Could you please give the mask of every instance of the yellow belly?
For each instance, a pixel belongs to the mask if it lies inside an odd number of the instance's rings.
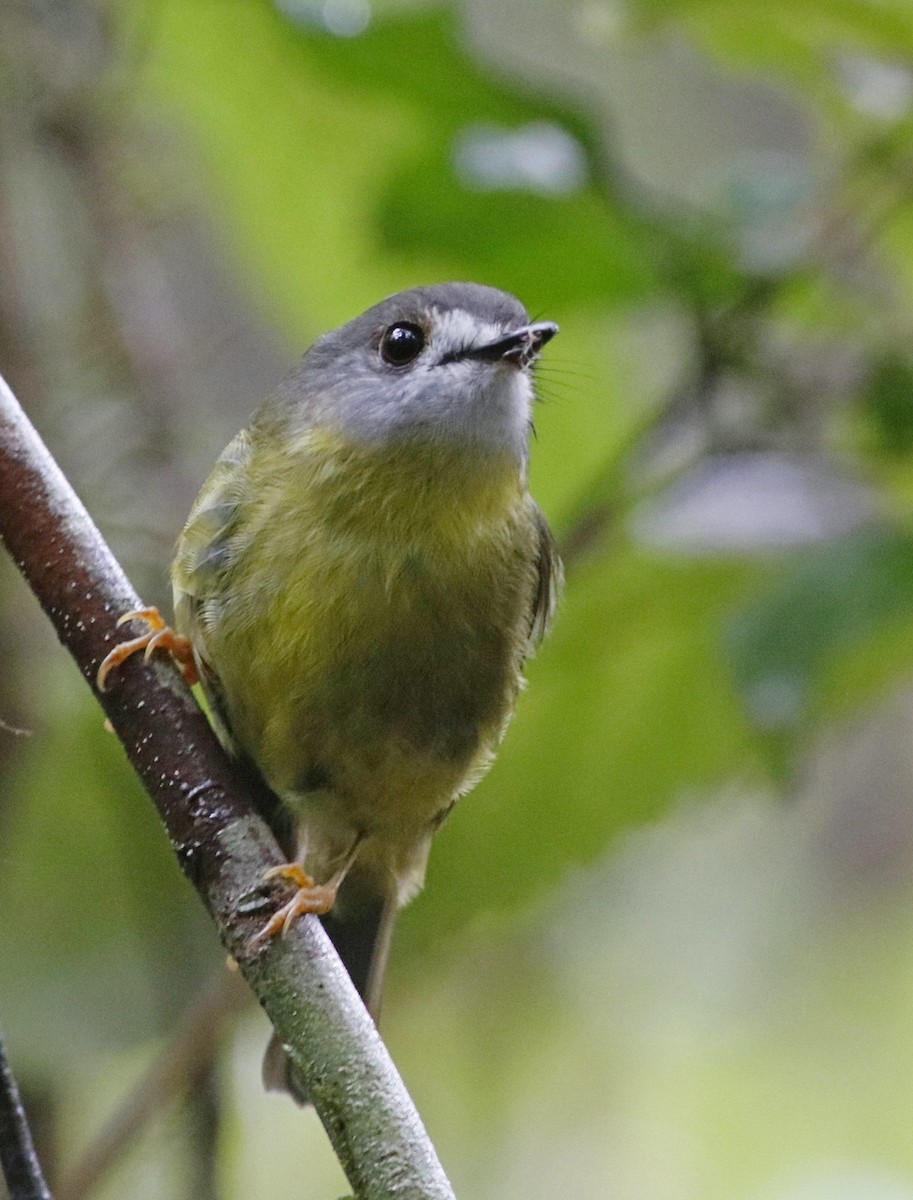
[[[391,581],[389,564],[377,559],[330,564],[325,555],[308,555],[260,620],[237,625],[214,653],[213,664],[223,683],[233,734],[258,763],[269,784],[281,795],[328,789],[351,805],[353,820],[377,825],[430,820],[495,746],[515,700],[520,666],[518,627],[523,618],[520,592],[504,568],[496,595],[488,594],[492,571],[483,571],[484,586],[473,564],[465,564],[465,573],[413,561],[400,565]]]

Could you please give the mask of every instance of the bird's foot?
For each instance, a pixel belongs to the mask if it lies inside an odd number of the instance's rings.
[[[103,660],[97,672],[96,683],[99,691],[105,691],[107,678],[111,670],[139,651],[144,651],[144,659],[148,660],[156,650],[163,650],[169,653],[177,663],[190,686],[199,681],[190,638],[179,635],[165,622],[157,608],[151,607],[129,612],[120,617],[116,623],[117,628],[131,620],[139,620],[146,623],[148,631],[142,635],[117,645]]]
[[[323,915],[331,910],[334,904],[341,879],[337,877],[325,884],[317,884],[311,876],[307,874],[299,863],[289,863],[271,869],[265,873],[264,881],[285,880],[296,885],[297,890],[290,900],[281,906],[253,939],[254,943],[266,941],[277,935],[285,936],[296,920],[301,916],[307,914]]]

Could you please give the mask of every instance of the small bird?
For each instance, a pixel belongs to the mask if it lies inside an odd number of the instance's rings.
[[[561,565],[546,520],[529,493],[527,473],[534,393],[531,368],[558,326],[531,320],[519,300],[499,290],[470,283],[450,283],[396,293],[317,341],[222,454],[192,507],[171,564],[175,619],[173,632],[155,610],[141,610],[149,631],[112,651],[98,673],[101,688],[110,669],[139,649],[167,648],[203,686],[219,738],[255,785],[255,795],[291,862],[269,874],[296,887],[258,936],[281,934],[301,913],[319,913],[357,988],[376,1017],[395,914],[423,885],[431,839],[459,798],[476,784],[493,760],[522,685],[523,665],[549,626],[561,582]],[[275,1039],[263,1064],[266,1084],[306,1101],[306,1091]]]

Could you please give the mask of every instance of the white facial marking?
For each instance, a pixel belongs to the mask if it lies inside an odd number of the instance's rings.
[[[441,352],[485,344],[502,336],[505,331],[501,325],[483,321],[462,309],[454,309],[443,311],[435,308],[432,335],[432,343],[435,349]]]

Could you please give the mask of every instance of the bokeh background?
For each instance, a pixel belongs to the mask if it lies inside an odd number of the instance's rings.
[[[438,836],[426,890],[401,919],[384,1012],[385,1035],[463,1200],[580,1196],[632,1200],[913,1200],[913,165],[913,5],[904,0],[295,0],[0,0],[0,365],[146,599],[168,606],[167,561],[185,513],[217,454],[312,338],[400,287],[464,277],[504,288],[563,328],[542,366],[532,482],[568,559],[567,596],[495,769]],[[259,1088],[265,1020],[230,989],[217,943],[99,711],[11,564],[0,565],[0,1019],[60,1198],[334,1198],[347,1190],[316,1118]],[[92,1183],[79,1164],[139,1082],[155,1113],[132,1142],[114,1130],[112,1167]]]

